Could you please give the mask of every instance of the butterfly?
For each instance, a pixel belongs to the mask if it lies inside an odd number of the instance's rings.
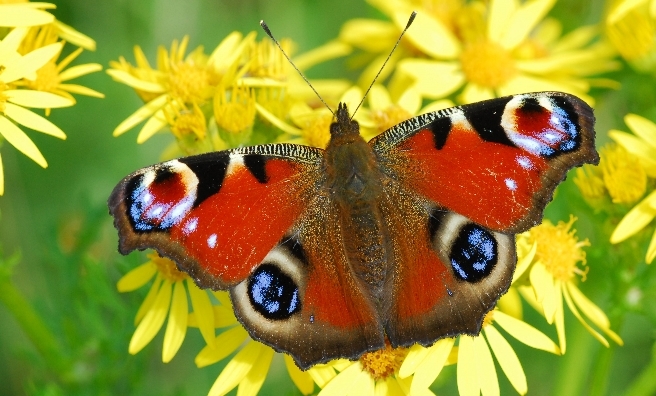
[[[577,97],[559,92],[537,92],[503,97],[420,115],[398,124],[366,143],[345,104],[340,104],[330,129],[331,139],[326,149],[290,144],[264,144],[176,159],[140,169],[124,178],[114,189],[107,203],[119,233],[119,252],[126,254],[133,250],[151,248],[172,259],[202,288],[229,291],[236,316],[253,338],[291,355],[301,369],[337,358],[354,359],[368,351],[384,348],[387,340],[394,348],[418,343],[427,346],[444,337],[479,334],[484,316],[509,288],[516,262],[515,235],[541,222],[544,208],[570,168],[600,161],[595,148],[594,116],[591,108]]]

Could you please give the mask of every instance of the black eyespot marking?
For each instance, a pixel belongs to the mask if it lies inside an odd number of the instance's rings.
[[[246,167],[256,179],[259,183],[264,184],[269,181],[269,177],[266,172],[265,166],[266,160],[264,156],[259,154],[246,154],[243,158],[243,162]]]
[[[279,245],[286,248],[291,254],[291,255],[297,259],[306,266],[308,263],[306,253],[302,245],[298,240],[293,237],[286,237]]]
[[[538,100],[535,98],[529,97],[522,100],[519,110],[525,113],[529,113],[527,116],[530,116],[530,112],[531,113],[540,113],[548,111],[544,107],[540,105]]]
[[[482,139],[491,142],[499,143],[511,146],[515,146],[508,137],[504,129],[501,125],[501,121],[506,105],[514,97],[510,96],[509,97],[501,98],[479,102],[474,104],[462,106],[462,108],[468,121],[474,128]]]
[[[274,320],[282,320],[290,317],[301,309],[300,297],[298,288],[294,281],[287,275],[282,272],[277,266],[265,263],[261,265],[249,279],[247,289],[247,291],[252,307],[267,319]]]
[[[178,161],[188,166],[194,173],[198,179],[197,194],[193,206],[196,207],[209,197],[215,194],[221,189],[226,173],[230,159],[228,152],[220,152],[206,154],[179,159]]]
[[[487,230],[473,223],[470,223],[462,227],[451,249],[449,257],[456,277],[462,280],[474,283],[483,279],[489,275],[496,264],[498,259],[498,247],[493,235]]]
[[[441,117],[443,118],[438,118],[429,125],[429,127],[433,135],[434,144],[436,149],[441,150],[444,146],[446,142],[448,136],[451,129],[452,123],[450,117]]]
[[[155,176],[153,183],[156,184],[162,183],[166,181],[172,177],[176,175],[176,174],[172,169],[167,166],[161,166],[156,169]]]

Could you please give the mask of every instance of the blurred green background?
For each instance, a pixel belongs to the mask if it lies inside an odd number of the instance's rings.
[[[115,183],[133,170],[154,163],[171,138],[164,133],[139,146],[135,143],[137,129],[113,139],[111,130],[142,104],[132,89],[112,81],[103,71],[79,79],[79,83],[104,93],[105,100],[78,96],[77,106],[55,110],[50,119],[68,134],[65,142],[32,132],[28,132],[50,164],[46,171],[8,145],[2,148],[6,191],[0,199],[0,242],[4,256],[21,255],[12,278],[57,338],[62,350],[76,362],[73,372],[64,381],[52,372],[5,307],[0,304],[0,395],[45,394],[112,394],[179,395],[206,394],[223,364],[197,369],[192,360],[204,344],[197,330],[191,329],[180,352],[170,364],[161,363],[162,331],[151,344],[136,356],[127,355],[127,347],[134,328],[133,318],[148,288],[120,296],[114,287],[118,278],[145,258],[141,252],[125,258],[116,253],[117,237],[107,213],[106,200]],[[85,51],[74,64],[97,62],[106,67],[121,55],[133,62],[132,47],[139,44],[152,62],[158,46],[190,34],[190,49],[203,44],[208,54],[229,32],[259,30],[258,22],[264,18],[277,36],[293,38],[299,54],[336,37],[343,22],[356,17],[380,17],[376,10],[361,1],[333,0],[329,1],[307,0],[257,1],[165,0],[59,0],[53,13],[58,19],[97,40],[96,52]],[[527,374],[530,395],[621,394],[650,361],[655,326],[645,315],[623,314],[623,324],[613,323],[626,343],[624,347],[603,348],[567,313],[568,352],[563,358],[535,351],[513,342]],[[625,84],[625,90],[596,92],[599,141],[605,141],[608,128],[623,128],[622,115],[631,111],[656,120],[654,79],[625,70],[612,76]],[[601,1],[560,1],[550,14],[563,22],[565,30],[599,21],[604,7]],[[618,263],[610,263],[590,250],[588,260],[592,273],[581,289],[603,308],[608,300],[614,298],[604,271]],[[299,394],[288,378],[281,360],[275,360],[261,394]],[[310,71],[310,77],[354,76],[342,68],[340,61]],[[455,370],[449,368],[439,377],[436,389],[441,394],[455,394]],[[591,212],[580,203],[573,208],[571,204],[549,208],[548,215],[555,220],[566,219],[571,211]],[[607,388],[599,393],[589,388],[597,375],[606,375]],[[586,229],[591,224],[578,224],[580,238],[591,237],[591,244],[607,242],[593,239]],[[499,375],[503,394],[515,394],[504,375]],[[541,319],[528,308],[529,323],[541,323]],[[555,339],[553,328],[537,326]],[[570,181],[564,189],[574,188]],[[607,311],[612,320],[616,313]]]

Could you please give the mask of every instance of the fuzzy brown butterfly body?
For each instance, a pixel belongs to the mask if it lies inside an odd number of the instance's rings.
[[[229,289],[236,316],[254,338],[291,355],[302,369],[337,358],[356,358],[367,351],[383,348],[387,338],[392,346],[429,345],[446,336],[479,333],[484,316],[509,287],[516,261],[514,235],[538,224],[554,190],[571,167],[599,161],[594,147],[593,110],[575,96],[554,91],[510,96],[425,114],[405,121],[366,143],[360,136],[357,122],[351,121],[346,106],[341,103],[331,128],[331,140],[326,150],[290,144],[273,144],[248,147],[173,160],[141,169],[119,182],[108,202],[120,235],[119,250],[125,254],[135,249],[152,248],[174,260],[201,288]]]

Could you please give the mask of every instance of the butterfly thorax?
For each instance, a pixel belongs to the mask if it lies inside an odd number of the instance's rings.
[[[375,299],[380,296],[385,278],[387,258],[387,235],[379,208],[380,197],[383,191],[382,184],[383,177],[371,146],[360,136],[358,123],[350,119],[346,105],[340,104],[336,116],[337,120],[330,126],[331,138],[324,157],[328,188],[333,201],[337,204],[343,235],[349,235],[348,239],[344,240],[345,252],[354,271],[362,281],[367,283]]]

